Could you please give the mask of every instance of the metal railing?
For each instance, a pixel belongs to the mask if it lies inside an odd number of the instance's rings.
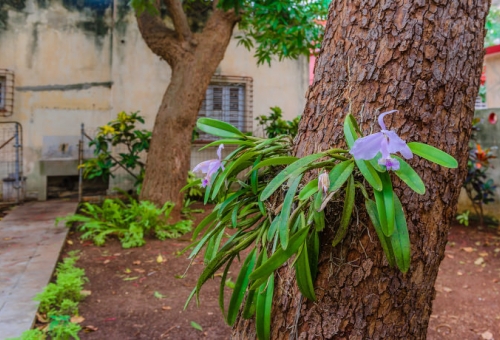
[[[20,123],[16,122],[0,122],[0,175],[2,179],[2,200],[5,202],[11,202],[20,203],[24,200],[25,192],[25,184],[26,180],[23,174],[23,150],[22,127]]]

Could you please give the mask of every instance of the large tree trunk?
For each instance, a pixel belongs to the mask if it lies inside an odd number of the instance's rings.
[[[172,71],[171,81],[164,96],[155,121],[152,138],[147,160],[145,177],[141,191],[141,200],[148,200],[160,205],[170,200],[176,204],[171,216],[173,220],[178,220],[182,205],[184,193],[179,191],[186,183],[187,175],[190,165],[190,157],[192,133],[200,106],[214,70],[207,69],[196,72],[193,67],[193,63],[186,61],[178,64]]]
[[[316,65],[314,82],[310,90],[296,145],[296,154],[300,156],[337,146],[343,146],[343,120],[350,108],[365,134],[378,130],[377,113],[393,109],[401,110],[385,119],[387,125],[407,141],[420,141],[437,147],[455,156],[459,162],[459,168],[454,170],[445,169],[414,156],[410,163],[426,183],[427,191],[423,196],[416,194],[394,176],[395,189],[405,208],[411,242],[411,267],[406,275],[389,266],[361,200],[357,204],[348,234],[341,244],[332,249],[331,243],[338,224],[338,215],[327,214],[328,226],[322,234],[319,274],[315,282],[317,301],[311,302],[301,296],[295,283],[293,270],[288,265],[281,268],[276,278],[271,330],[273,339],[425,339],[435,293],[434,284],[444,252],[450,220],[454,215],[460,188],[466,173],[467,149],[483,57],[484,24],[489,5],[488,1],[477,0],[463,1],[360,1],[332,0],[323,47]],[[255,338],[251,323],[240,319],[233,334],[236,339]]]
[[[234,26],[239,18],[231,11],[225,12],[216,9],[207,23],[203,32],[199,34],[191,34],[188,27],[182,28],[182,23],[178,23],[177,33],[169,30],[158,17],[152,17],[146,13],[142,14],[138,19],[139,27],[146,42],[153,52],[164,58],[168,62],[172,69],[171,81],[162,100],[154,125],[151,143],[147,159],[145,176],[140,196],[140,200],[149,200],[160,206],[169,201],[176,204],[171,216],[172,221],[179,220],[184,194],[179,191],[185,185],[190,164],[191,144],[192,133],[199,110],[212,76],[223,57],[230,40]],[[173,20],[182,21],[184,13],[179,12]],[[172,15],[175,16],[175,8],[172,8]],[[173,1],[173,5],[181,3]]]

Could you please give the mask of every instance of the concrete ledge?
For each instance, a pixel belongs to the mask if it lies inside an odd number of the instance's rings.
[[[78,175],[78,159],[54,159],[52,160],[40,160],[40,171],[41,175],[46,176],[71,176]]]
[[[77,202],[48,201],[44,202],[33,202],[17,207],[0,222],[0,270],[0,340],[12,337],[18,337],[33,326],[39,302],[33,301],[36,294],[40,293],[50,280],[69,229],[62,226],[54,227],[55,218],[74,213],[77,207]]]

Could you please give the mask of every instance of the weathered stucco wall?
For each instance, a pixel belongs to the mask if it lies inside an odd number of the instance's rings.
[[[75,142],[80,134],[80,123],[91,129],[106,123],[120,111],[139,111],[146,116],[147,127],[151,127],[159,105],[170,78],[170,70],[167,64],[149,50],[142,39],[132,12],[128,8],[125,0],[34,0],[6,0],[0,3],[0,69],[12,69],[15,74],[15,95],[14,114],[7,118],[0,118],[0,122],[10,120],[20,122],[24,130],[24,174],[27,178],[27,195],[44,198],[46,182],[40,171],[40,163],[45,136],[45,143],[57,141],[57,137],[75,137]],[[226,56],[218,69],[217,74],[225,76],[245,76],[253,78],[253,116],[268,114],[270,106],[281,106],[286,119],[292,119],[302,112],[308,83],[308,58],[274,63],[271,68],[266,65],[258,67],[251,53],[233,41],[226,52]],[[206,157],[213,157],[212,153],[207,151]]]
[[[500,53],[496,53],[485,56],[486,82],[487,93],[486,96],[486,101],[487,107],[492,108],[496,108],[500,107]]]

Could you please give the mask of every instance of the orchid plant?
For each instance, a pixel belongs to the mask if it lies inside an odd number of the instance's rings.
[[[223,267],[219,303],[228,325],[234,325],[241,306],[244,319],[256,316],[256,332],[259,339],[269,339],[271,310],[274,287],[274,272],[292,257],[298,286],[302,294],[309,299],[315,300],[314,281],[317,273],[319,250],[319,235],[325,227],[325,206],[343,201],[342,214],[331,246],[339,244],[347,233],[351,220],[356,194],[360,193],[364,198],[367,211],[390,266],[396,266],[403,272],[409,271],[410,263],[410,241],[404,212],[400,201],[393,190],[391,176],[397,176],[418,194],[425,194],[425,185],[415,170],[398,155],[410,160],[414,154],[445,167],[456,168],[458,164],[454,158],[434,147],[418,142],[406,143],[393,131],[387,129],[383,121],[385,116],[397,112],[393,110],[379,115],[380,132],[364,136],[352,114],[348,114],[344,123],[344,132],[348,150],[336,148],[299,158],[292,155],[292,139],[286,134],[267,139],[246,135],[230,124],[207,118],[200,118],[197,123],[198,129],[222,138],[204,147],[218,146],[218,158],[200,164],[194,168],[206,175],[196,183],[206,186],[204,201],[216,203],[212,213],[202,220],[193,233],[190,258],[194,259],[204,250],[205,268],[187,302],[198,295],[203,284]],[[239,273],[227,310],[224,301],[224,285],[231,263],[250,247]],[[220,154],[224,144],[235,145],[236,149],[223,160]],[[314,174],[311,181],[303,182],[305,173]],[[226,228],[235,230],[226,241]]]

